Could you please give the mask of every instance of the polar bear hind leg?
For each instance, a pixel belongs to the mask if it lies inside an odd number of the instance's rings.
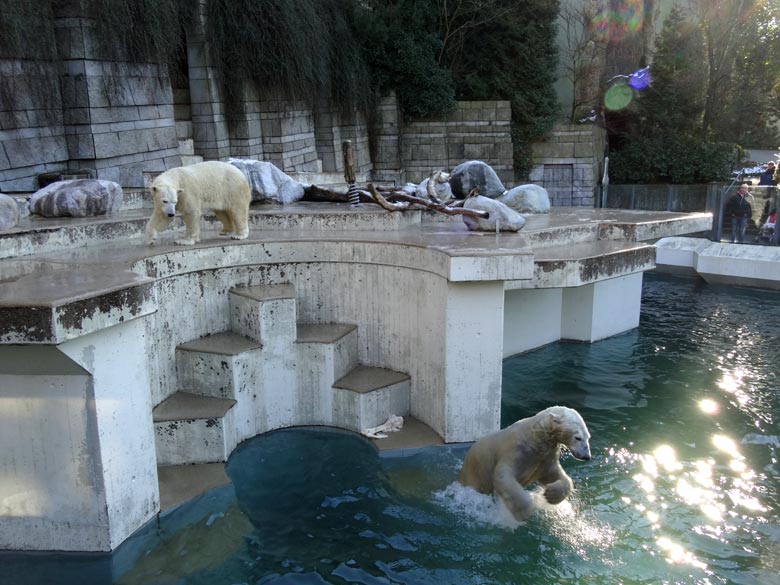
[[[223,227],[219,235],[223,235],[223,236],[232,234],[235,231],[232,219],[230,213],[222,210],[214,210],[215,215],[217,219],[221,222]]]
[[[247,213],[243,210],[237,212],[232,210],[227,212],[230,216],[232,225],[234,229],[234,232],[231,238],[237,240],[242,240],[248,238],[249,230]]]

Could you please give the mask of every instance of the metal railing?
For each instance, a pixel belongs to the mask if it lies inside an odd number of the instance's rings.
[[[778,245],[780,233],[776,226],[772,230],[766,227],[767,220],[772,211],[776,211],[780,206],[780,189],[772,186],[749,186],[748,200],[751,204],[752,210],[752,215],[749,219],[744,243],[753,244]],[[739,185],[743,183],[742,177],[737,177],[728,185],[718,190],[716,199],[711,206],[713,214],[713,222],[710,237],[712,241],[719,242],[723,240],[723,230],[731,230],[730,219],[724,217],[724,208],[730,197],[735,193]]]

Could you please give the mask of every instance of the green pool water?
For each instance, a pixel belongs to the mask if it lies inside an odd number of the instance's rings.
[[[527,523],[518,525],[490,498],[454,484],[467,446],[428,448],[408,457],[380,458],[371,446],[354,434],[324,429],[281,430],[245,442],[233,453],[226,469],[234,484],[213,491],[176,509],[126,543],[106,568],[85,557],[38,557],[38,565],[6,556],[17,582],[114,582],[126,584],[359,584],[686,583],[780,583],[780,466],[777,455],[780,448],[780,293],[705,285],[695,280],[646,275],[640,328],[595,344],[559,343],[504,361],[502,426],[557,403],[578,409],[590,427],[593,459],[583,463],[565,455],[563,463],[577,487],[572,499],[559,506],[544,508]]]

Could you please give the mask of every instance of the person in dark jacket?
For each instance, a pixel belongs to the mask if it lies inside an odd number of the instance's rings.
[[[731,243],[737,242],[743,243],[748,220],[752,217],[752,206],[748,199],[749,196],[747,184],[742,184],[739,188],[736,194],[729,199],[724,208],[724,218],[731,218],[732,234]]]
[[[777,181],[774,177],[776,172],[775,163],[772,161],[768,161],[766,170],[759,175],[759,186],[773,186],[777,185]]]

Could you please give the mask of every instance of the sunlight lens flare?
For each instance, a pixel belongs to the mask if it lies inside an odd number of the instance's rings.
[[[644,22],[644,4],[642,0],[623,0],[612,4],[613,9],[603,9],[597,14],[593,15],[591,22],[592,34],[602,42],[619,42],[630,33],[636,33],[642,29]]]
[[[647,88],[651,82],[651,76],[648,68],[646,67],[636,71],[629,75],[629,80],[628,82],[629,86],[635,90],[642,90]]]
[[[607,109],[613,111],[621,110],[627,107],[633,99],[633,89],[626,83],[616,83],[605,92],[604,99],[604,104]]]

